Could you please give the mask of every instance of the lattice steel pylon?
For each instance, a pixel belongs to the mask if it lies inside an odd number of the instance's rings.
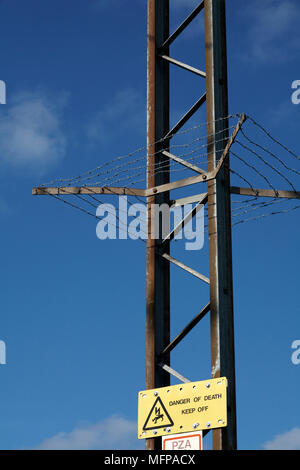
[[[300,192],[274,189],[255,189],[249,182],[249,188],[231,187],[229,159],[230,150],[247,116],[243,114],[238,116],[238,122],[229,136],[228,98],[225,0],[203,0],[171,35],[169,31],[169,0],[148,0],[148,50],[147,65],[148,69],[147,98],[147,188],[96,185],[70,186],[80,178],[68,179],[68,185],[57,187],[43,186],[32,189],[34,195],[50,195],[56,197],[70,195],[79,197],[112,194],[145,197],[147,201],[148,236],[147,241],[146,306],[146,389],[169,386],[171,373],[184,382],[186,379],[170,367],[170,353],[203,317],[210,312],[211,378],[226,377],[228,382],[227,426],[213,430],[213,450],[237,449],[234,335],[231,222],[231,194],[244,195],[251,197],[300,199]],[[152,234],[157,232],[156,221],[151,217],[153,204],[183,205],[190,202],[208,205],[209,278],[170,256],[170,244],[176,233],[185,224],[185,219],[171,231],[168,237],[153,238]],[[175,264],[210,285],[209,301],[175,339],[170,340],[170,263]],[[206,104],[207,122],[207,153],[207,171],[171,152],[171,141],[195,113]],[[186,113],[170,130],[170,63],[199,76],[203,83],[203,94]],[[170,57],[169,47],[200,13],[205,16],[205,72]],[[170,191],[203,182],[207,185],[207,191],[175,201],[170,199]],[[197,175],[175,181],[170,180],[170,165],[173,161]],[[147,450],[161,450],[161,438],[152,437],[145,440]],[[186,218],[192,218],[198,210],[196,206]],[[92,181],[92,176],[87,176],[84,181]]]
[[[109,194],[143,196],[147,198],[148,227],[147,249],[146,298],[146,388],[150,389],[165,386],[170,383],[170,373],[185,379],[169,367],[169,354],[184,336],[210,311],[211,317],[211,338],[212,378],[224,376],[228,379],[228,427],[214,430],[213,449],[236,449],[236,425],[233,320],[231,249],[230,196],[228,151],[245,117],[241,117],[232,136],[228,141],[228,111],[225,6],[225,0],[203,0],[173,33],[169,35],[169,0],[148,0],[148,49],[147,64],[148,72],[147,95],[147,189],[90,186],[74,187],[40,187],[32,189],[34,195],[65,195],[100,195]],[[209,279],[170,256],[169,245],[174,233],[167,239],[150,237],[155,230],[151,216],[152,204],[170,203],[170,191],[200,182],[208,183],[208,192],[192,198],[193,202],[208,203],[209,212],[210,278],[210,301],[176,338],[170,343],[170,261],[208,283]],[[205,102],[207,110],[207,172],[169,152],[169,142]],[[170,63],[180,67],[200,77],[206,85],[201,96],[188,112],[170,129],[169,123],[170,105],[169,101]],[[202,71],[169,57],[169,47],[175,40],[204,9],[205,28],[206,72]],[[168,165],[172,160],[197,173],[198,175],[170,183],[169,170],[155,171],[159,167]],[[146,449],[161,449],[161,438],[146,438]]]

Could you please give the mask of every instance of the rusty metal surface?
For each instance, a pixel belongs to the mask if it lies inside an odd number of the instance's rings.
[[[231,219],[230,194],[229,158],[227,159],[215,178],[208,183],[209,250],[210,266],[210,299],[211,321],[211,365],[213,378],[224,376],[228,377],[228,427],[213,431],[213,449],[236,449],[237,444],[236,433],[235,365],[234,350],[233,294],[232,267]],[[219,134],[228,139],[227,131],[228,125],[227,119],[222,119],[228,116],[227,63],[226,37],[225,0],[205,0],[205,33],[207,106],[208,164],[208,171],[212,171],[216,168],[218,151],[225,151],[226,140],[216,143],[214,136],[215,132],[224,132]]]
[[[168,161],[167,157],[161,153],[157,153],[160,149],[159,144],[151,145],[165,136],[169,129],[169,64],[158,57],[157,48],[169,37],[169,0],[148,0],[148,49],[147,66],[148,70],[147,85],[147,131],[148,155],[147,188],[152,188],[169,182],[169,172],[164,172],[160,174],[153,174],[152,170],[158,163]],[[150,233],[154,233],[151,218],[151,204],[169,202],[169,191],[158,195],[152,195],[147,198],[148,230],[147,251],[146,300],[146,389],[170,385],[170,375],[156,364],[156,355],[170,342],[170,267],[159,254],[160,240],[151,239]],[[157,438],[146,439],[146,448],[149,450],[161,448],[161,439]],[[169,253],[169,241],[164,245],[164,251]],[[162,150],[167,148],[167,141],[160,145]],[[169,363],[168,356],[165,363]]]
[[[205,15],[206,92],[178,122],[173,128],[169,131],[169,75],[168,62],[158,57],[157,53],[169,37],[169,0],[148,0],[148,98],[147,107],[148,115],[148,145],[164,137],[171,138],[206,101],[208,125],[207,129],[208,173],[208,214],[209,220],[211,343],[212,379],[222,376],[228,377],[228,426],[213,432],[213,449],[236,449],[236,419],[235,386],[233,305],[232,276],[229,158],[224,158],[222,166],[218,168],[216,156],[225,151],[226,146],[228,122],[226,118],[228,111],[226,38],[225,0],[204,0]],[[169,379],[163,369],[157,367],[156,356],[158,351],[165,351],[164,363],[168,366],[169,362],[170,343],[168,339],[170,335],[169,312],[169,263],[157,260],[160,255],[160,241],[152,240],[148,236],[147,247],[147,317],[146,388],[151,389],[167,385]],[[183,182],[169,184],[169,174],[154,176],[149,170],[146,190],[148,205],[148,233],[152,233],[150,206],[154,203],[168,202],[170,190],[181,186]],[[154,153],[161,149],[156,145],[149,148],[148,168],[162,161],[166,156],[161,153]],[[146,449],[157,449],[161,446],[157,439],[146,439]],[[214,136],[216,132],[223,137],[216,142]],[[169,245],[163,251],[169,255]],[[164,49],[164,54],[169,57],[169,51]],[[179,339],[185,335],[180,334]]]
[[[287,190],[276,190],[251,188],[237,187],[232,186],[230,189],[232,194],[236,194],[244,196],[262,197],[280,198],[293,199],[300,199],[300,192],[291,191]]]
[[[164,54],[161,54],[160,57],[165,60],[166,60],[175,65],[179,67],[195,74],[204,78],[206,77],[206,76],[205,72],[201,71],[201,70],[189,65],[182,62],[178,60],[168,56]]]

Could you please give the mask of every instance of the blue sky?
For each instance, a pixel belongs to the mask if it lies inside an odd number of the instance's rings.
[[[6,343],[8,364],[0,365],[0,449],[45,448],[144,448],[136,438],[137,392],[145,388],[145,248],[143,242],[128,240],[99,240],[96,236],[96,220],[47,197],[32,197],[31,187],[56,178],[77,175],[106,161],[145,145],[146,109],[146,0],[83,0],[43,1],[1,0],[0,77],[7,85],[6,105],[0,105],[0,136],[1,300],[0,339]],[[299,378],[300,367],[291,362],[291,342],[300,339],[299,311],[299,210],[235,226],[233,232],[238,438],[239,449],[300,448]],[[299,155],[299,107],[291,102],[291,83],[299,78],[299,34],[300,6],[298,0],[228,0],[227,4],[230,113],[245,112],[264,125],[276,137]],[[209,324],[207,317],[173,353],[172,366],[191,380],[204,380],[210,375]],[[208,288],[174,268],[172,272],[172,338],[208,302]],[[182,70],[172,70],[171,88],[172,124],[204,90],[202,81]],[[193,23],[171,50],[173,56],[197,67],[204,67],[202,18]],[[184,253],[176,242],[173,253],[207,275],[207,239],[203,250]],[[197,2],[190,0],[173,0],[171,28],[179,23]],[[189,125],[206,122],[203,109]],[[210,447],[209,437],[204,445]]]

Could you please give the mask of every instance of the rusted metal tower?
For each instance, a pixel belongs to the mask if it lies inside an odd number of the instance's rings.
[[[212,378],[226,377],[228,383],[227,398],[227,426],[213,430],[213,450],[237,449],[233,299],[231,223],[231,205],[230,194],[245,196],[278,199],[300,199],[300,193],[289,179],[250,148],[247,148],[288,183],[292,190],[277,189],[253,166],[249,166],[269,184],[269,189],[255,189],[249,181],[242,177],[249,187],[231,187],[230,180],[229,151],[247,116],[236,115],[239,119],[230,136],[229,134],[225,0],[203,0],[173,33],[169,33],[169,0],[148,0],[148,41],[147,152],[147,188],[103,186],[98,181],[98,172],[93,186],[91,176],[59,180],[59,186],[44,186],[33,188],[33,195],[49,195],[58,199],[62,196],[73,196],[91,204],[84,197],[89,196],[99,204],[98,195],[124,195],[146,198],[148,223],[147,251],[146,348],[146,389],[154,389],[170,385],[170,373],[183,382],[188,380],[170,367],[170,353],[203,317],[210,313],[211,371]],[[209,285],[209,301],[175,338],[170,342],[170,262]],[[209,278],[170,256],[170,244],[187,220],[195,215],[199,205],[208,205],[209,264]],[[170,152],[171,142],[178,132],[199,109],[206,106],[207,136],[207,171]],[[170,64],[197,75],[202,83],[203,92],[195,103],[171,129],[169,120],[170,108]],[[199,14],[205,14],[205,72],[170,57],[169,49],[172,44]],[[166,238],[161,231],[158,238],[151,236],[161,230],[161,221],[151,217],[153,205],[164,203],[171,206],[197,203]],[[207,185],[206,192],[170,201],[170,191],[196,184],[201,182]],[[174,162],[192,171],[194,176],[171,182],[169,163]],[[161,450],[161,438],[157,438],[151,427],[152,437],[146,439],[146,449]],[[250,121],[274,142],[299,161],[298,157],[275,139],[249,116]],[[267,149],[253,142],[248,138],[247,142],[256,146],[278,160],[286,169],[299,174]],[[97,216],[71,203],[74,206],[95,217]],[[83,181],[83,185],[72,186]],[[163,166],[164,171],[156,171]]]
[[[151,170],[154,165],[166,160],[170,155],[160,151],[159,143],[152,147],[152,143],[164,139],[164,150],[169,136],[173,137],[201,106],[206,105],[208,139],[207,144],[208,172],[214,172],[218,165],[218,156],[226,149],[228,123],[226,118],[228,111],[226,33],[225,0],[203,0],[173,33],[169,34],[169,0],[148,0],[148,144],[149,148],[148,167],[148,190],[169,183],[169,175],[166,171],[161,175],[155,176]],[[211,326],[211,369],[213,378],[226,376],[228,380],[228,426],[213,431],[213,449],[236,449],[236,433],[235,372],[232,271],[231,224],[229,163],[227,158],[217,175],[208,182],[208,195],[206,200],[208,204],[209,235],[210,295],[210,303],[199,313],[196,323],[210,310]],[[147,249],[147,315],[146,338],[146,385],[148,389],[169,385],[169,355],[175,344],[170,342],[170,267],[169,245],[159,240],[153,240],[148,236]],[[198,75],[206,80],[206,90],[199,99],[171,130],[169,126],[169,67],[171,63]],[[173,42],[198,15],[205,13],[205,56],[206,68],[204,72],[174,59],[169,56],[169,47]],[[148,197],[148,235],[153,229],[150,215],[152,203],[169,202],[169,191]],[[146,448],[151,449],[161,449],[159,438],[147,439]]]
[[[210,311],[211,327],[211,378],[226,377],[228,381],[228,405],[227,426],[213,430],[213,449],[236,449],[235,361],[234,354],[233,298],[232,279],[231,216],[230,200],[229,150],[246,116],[242,114],[232,134],[228,137],[228,103],[227,78],[225,0],[203,0],[173,33],[169,34],[169,0],[148,0],[148,60],[147,133],[148,145],[147,170],[147,189],[129,187],[113,187],[96,185],[47,187],[33,188],[33,195],[74,196],[82,198],[86,195],[123,195],[145,197],[147,201],[148,231],[147,245],[146,354],[146,388],[151,389],[170,385],[170,373],[185,382],[184,378],[170,367],[170,353],[201,319]],[[199,205],[208,203],[210,279],[170,256],[170,245],[178,226],[166,237],[153,238],[151,233],[156,233],[155,223],[161,225],[151,218],[153,204],[174,204],[170,199],[170,191],[199,183],[208,183],[207,192],[175,201],[179,205],[193,202],[197,204],[187,217],[193,217]],[[176,338],[170,342],[170,262],[176,265],[210,285],[210,300]],[[207,119],[207,172],[170,152],[169,142],[197,111],[206,104]],[[170,63],[199,76],[203,84],[199,99],[171,129],[169,121],[170,105],[169,99]],[[205,53],[206,71],[200,70],[170,57],[168,48],[199,14],[205,14]],[[176,181],[170,181],[170,175],[166,168],[171,160],[193,171],[197,175]],[[161,449],[161,438],[146,438],[146,449]],[[164,164],[164,172],[154,170]],[[183,227],[184,220],[178,225]]]

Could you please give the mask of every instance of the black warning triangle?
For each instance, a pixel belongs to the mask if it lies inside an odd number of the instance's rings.
[[[143,427],[143,431],[149,430],[156,429],[164,427],[169,427],[174,425],[174,423],[167,411],[160,397],[158,397],[154,403],[150,411]]]

